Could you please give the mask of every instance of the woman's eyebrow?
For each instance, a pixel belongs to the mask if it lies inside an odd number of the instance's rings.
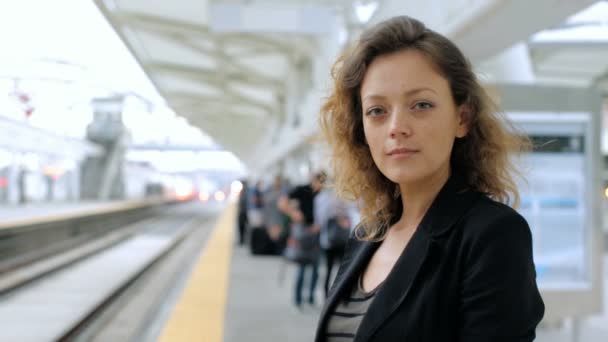
[[[416,88],[409,90],[404,93],[404,95],[409,96],[425,91],[429,91],[434,93],[437,94],[437,93],[434,89],[427,87],[419,87],[421,88]]]
[[[424,91],[429,91],[435,94],[439,94],[433,89],[428,87],[419,87],[421,88],[416,88],[408,90],[402,94],[405,96],[411,96]],[[363,97],[361,101],[370,100],[375,100],[382,99],[386,98],[386,96],[378,94],[368,94]]]
[[[384,99],[385,97],[385,96],[377,94],[371,94],[367,95],[362,98],[362,102],[366,100],[375,100]]]

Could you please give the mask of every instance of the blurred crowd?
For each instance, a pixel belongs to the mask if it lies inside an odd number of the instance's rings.
[[[337,196],[330,185],[327,174],[321,171],[311,176],[309,182],[305,184],[292,185],[287,179],[277,174],[269,185],[261,181],[250,183],[245,180],[238,204],[238,244],[247,247],[253,255],[268,255],[280,257],[296,265],[296,277],[293,292],[293,304],[300,311],[305,304],[316,306],[315,295],[320,272],[320,265],[324,265],[323,289],[326,297],[329,290],[335,267],[341,260],[347,241],[359,219],[356,203],[344,201]]]

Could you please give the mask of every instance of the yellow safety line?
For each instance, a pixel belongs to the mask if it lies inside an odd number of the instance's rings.
[[[198,261],[196,266],[159,339],[160,342],[223,342],[223,337],[225,309],[228,295],[229,275],[235,225],[235,206],[231,205],[221,215]]]

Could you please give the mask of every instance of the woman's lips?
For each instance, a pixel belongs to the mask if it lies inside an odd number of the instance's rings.
[[[387,154],[388,156],[397,157],[405,157],[410,156],[418,152],[419,151],[414,149],[408,148],[397,148],[390,150]]]

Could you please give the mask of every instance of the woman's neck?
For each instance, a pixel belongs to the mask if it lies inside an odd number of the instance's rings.
[[[415,229],[431,205],[433,201],[450,176],[450,169],[439,172],[421,181],[411,184],[399,184],[403,208],[403,212],[401,217],[395,225],[395,229]]]

